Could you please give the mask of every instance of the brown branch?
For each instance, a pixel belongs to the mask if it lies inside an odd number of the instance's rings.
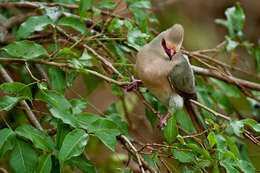
[[[121,78],[123,77],[121,73],[120,75],[120,71],[119,73],[118,70],[113,66],[111,62],[110,62],[106,59],[100,55],[93,49],[87,45],[85,44],[81,44],[81,45],[94,55],[94,56],[102,62],[108,67]],[[59,32],[68,38],[69,38],[69,36],[62,28],[57,26],[58,27],[56,27]],[[78,42],[78,40],[74,38],[71,38],[72,41],[77,42]]]
[[[0,167],[0,171],[4,173],[8,173],[9,172],[5,169]]]
[[[164,160],[160,157],[159,158],[160,162],[164,165],[167,170],[167,173],[172,173],[171,169],[170,169]]]
[[[23,100],[19,102],[22,107],[24,107],[27,117],[30,121],[37,129],[42,130],[43,130],[43,129],[36,117],[29,106],[25,100]],[[3,79],[7,82],[14,82],[12,78],[9,75],[2,65],[0,63],[0,74]]]
[[[214,59],[207,55],[202,54],[197,51],[195,52],[190,52],[183,50],[182,50],[184,54],[189,55],[187,56],[193,57],[197,56],[198,57],[214,63],[215,64],[220,65],[222,67],[237,71],[248,75],[252,76],[257,79],[260,79],[260,76],[259,76],[256,74],[246,71],[234,66],[229,65],[217,60],[218,59]]]
[[[217,71],[215,70],[207,69],[195,66],[192,65],[192,68],[195,74],[206,76],[213,77],[224,81],[228,83],[236,85],[238,83],[243,86],[249,89],[256,90],[256,91],[260,91],[260,84],[259,84],[252,82],[241,79],[234,77],[230,77],[230,79],[224,76]],[[233,80],[230,80],[231,79]],[[235,81],[237,82],[234,82]]]
[[[157,171],[146,162],[139,154],[137,150],[134,146],[129,140],[128,138],[122,135],[118,135],[120,136],[117,136],[117,138],[126,148],[130,154],[137,158],[139,167],[142,173],[144,173],[144,169],[148,170],[152,173],[156,173]]]
[[[52,66],[61,67],[61,68],[63,67],[68,68],[74,70],[83,70],[81,69],[66,63],[61,63],[49,61],[41,60],[27,60],[15,58],[4,58],[0,57],[0,62],[9,62],[24,63],[26,62],[36,64],[44,64]],[[87,69],[84,69],[84,71],[88,73],[96,76],[110,83],[113,83],[119,86],[123,87],[128,85],[130,83],[128,82],[120,82],[106,76],[95,71]]]
[[[33,80],[37,81],[35,82],[40,82],[40,80],[35,77],[32,73],[27,62],[25,62],[25,67],[27,71]]]
[[[154,143],[152,144],[146,143],[148,144],[144,144],[138,151],[139,152],[143,151],[145,148],[150,147],[166,148],[171,149],[175,149],[179,151],[193,151],[190,149],[185,149],[179,148],[175,146],[171,146],[167,145]]]
[[[201,108],[206,110],[214,115],[214,116],[223,118],[224,119],[229,121],[233,120],[231,118],[226,116],[226,115],[219,113],[209,108],[194,100],[190,99],[190,103],[191,102],[199,107],[201,107]],[[243,132],[244,137],[245,136],[254,143],[260,146],[260,141],[256,140],[258,139],[252,135],[249,131],[245,130]]]

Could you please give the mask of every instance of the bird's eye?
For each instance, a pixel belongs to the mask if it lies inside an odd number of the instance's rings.
[[[166,48],[166,43],[165,39],[162,39],[162,40],[161,44],[164,49]]]

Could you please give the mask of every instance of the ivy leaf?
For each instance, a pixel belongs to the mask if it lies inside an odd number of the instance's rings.
[[[209,142],[210,147],[213,148],[213,147],[216,143],[216,137],[214,133],[214,132],[211,131],[208,136],[207,138]]]
[[[68,164],[71,166],[73,167],[71,168],[77,168],[81,170],[85,173],[96,173],[96,170],[93,164],[87,159],[80,156],[76,157],[74,157],[67,161],[65,162]]]
[[[246,173],[246,172],[251,173],[256,173],[257,172],[254,166],[249,162],[245,160],[239,160],[237,165],[242,171]]]
[[[232,38],[236,36],[237,34],[240,38],[242,34],[242,32],[241,31],[243,27],[245,19],[245,15],[242,9],[239,4],[238,2],[235,6],[226,9],[225,14],[227,18],[226,20],[222,19],[216,19],[216,23],[221,24],[227,27],[229,32],[229,34],[231,37]]]
[[[236,135],[243,138],[243,137],[242,133],[244,129],[244,125],[242,121],[236,120],[232,120],[230,123],[231,126],[233,130]]]
[[[59,158],[60,163],[62,163],[67,160],[68,160],[72,157],[78,156],[83,152],[84,148],[88,141],[88,135],[84,130],[80,129],[74,129],[74,130],[68,133],[65,138],[61,147],[58,158]]]
[[[87,29],[85,25],[85,23],[84,23],[78,19],[77,18],[69,17],[65,17],[61,18],[58,22],[58,26],[59,25],[70,27],[78,31],[82,34],[84,34],[85,33]]]
[[[54,22],[56,22],[62,14],[63,10],[61,7],[50,7],[42,6],[42,9],[44,9],[46,13],[47,16]]]
[[[252,119],[245,119],[241,120],[241,122],[247,125],[255,131],[259,133],[260,131],[260,124],[256,121]]]
[[[127,45],[128,45],[134,48],[138,51],[146,44],[145,38],[148,38],[148,35],[142,32],[136,28],[134,28],[129,30],[128,29],[127,38],[127,43],[126,41]]]
[[[33,143],[35,147],[40,149],[46,152],[52,152],[56,150],[55,147],[55,145],[53,141],[49,135],[44,131],[41,131],[37,129],[30,125],[26,124],[19,126],[15,131],[17,135],[24,137],[28,139]]]
[[[83,78],[87,88],[87,96],[89,96],[98,86],[102,81],[103,80],[91,74],[88,74],[84,73],[83,76]]]
[[[45,155],[41,155],[38,160],[38,166],[36,170],[38,170],[35,172],[40,173],[49,173],[51,172],[52,164],[51,154],[43,154]]]
[[[163,135],[165,139],[166,139],[169,144],[173,143],[175,141],[178,134],[178,130],[176,121],[173,116],[170,116],[167,121],[167,125],[164,127],[163,131]]]
[[[11,110],[18,102],[26,98],[22,97],[17,97],[7,96],[3,96],[0,100],[0,111],[4,110],[7,111]]]
[[[50,19],[49,17],[45,16],[31,16],[33,17],[28,18],[25,22],[21,24],[18,30],[16,35],[16,39],[19,40],[22,38],[25,38],[29,36],[36,31],[42,31],[49,25],[53,25],[53,23]]]
[[[113,9],[116,7],[116,3],[114,1],[108,0],[101,0],[99,4],[98,5],[99,8],[107,8],[112,10]]]
[[[81,19],[85,16],[86,11],[91,8],[93,4],[93,0],[80,0],[79,11],[79,12]]]
[[[176,157],[181,163],[185,163],[194,162],[196,161],[196,156],[193,152],[185,151],[180,151],[175,149],[171,151],[174,157]]]
[[[41,56],[47,57],[49,56],[47,51],[40,45],[35,43],[35,42],[27,40],[23,40],[25,41],[21,41],[13,42],[10,44],[2,48],[5,51],[12,57],[16,58],[20,58],[28,60],[30,60],[38,58]]]
[[[0,148],[1,150],[4,145],[6,141],[7,142],[8,139],[12,136],[14,136],[14,134],[12,130],[7,128],[3,128],[5,129],[1,129],[0,132]]]
[[[20,139],[16,139],[16,144],[14,148],[11,153],[10,158],[10,166],[18,173],[34,173],[34,170],[37,165],[37,159],[38,161],[37,154],[31,145]]]
[[[121,116],[116,113],[115,113],[108,115],[106,118],[113,121],[116,125],[117,124],[118,127],[121,132],[121,134],[128,136],[129,136],[128,123],[124,121],[121,117]]]
[[[26,85],[22,83],[18,82],[12,82],[10,83],[4,83],[0,85],[0,87],[3,91],[4,93],[9,94],[17,94],[21,96],[27,97],[30,100],[32,100],[32,94],[30,88]]]
[[[236,41],[232,40],[229,36],[225,36],[226,42],[227,40],[226,46],[225,46],[227,51],[232,51],[240,44]]]
[[[64,71],[57,67],[50,67],[48,68],[48,72],[50,79],[50,84],[52,88],[53,89],[62,94],[64,94],[64,93],[66,89],[66,75]]]
[[[47,104],[48,102],[49,109],[52,114],[55,118],[61,119],[64,123],[71,125],[74,127],[77,127],[78,125],[76,120],[71,111],[72,106],[71,105],[65,97],[61,94],[54,91],[50,91],[46,90],[44,91],[38,92],[35,97],[36,100],[41,100],[46,102]]]
[[[72,99],[70,102],[72,106],[72,110],[73,114],[78,114],[82,112],[86,107],[89,103],[88,101],[81,99]]]
[[[78,121],[81,127],[85,129],[90,133],[93,133],[93,135],[98,137],[107,147],[113,151],[116,143],[116,136],[117,136],[121,133],[119,129],[120,129],[114,122],[108,119],[92,114],[81,113],[81,114],[76,115],[78,119]]]

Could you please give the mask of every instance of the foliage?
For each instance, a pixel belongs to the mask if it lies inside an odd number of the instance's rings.
[[[54,135],[43,130],[38,129],[24,121],[20,123],[10,125],[5,121],[7,128],[0,129],[0,156],[9,161],[10,170],[21,173],[40,172],[38,173],[61,172],[68,167],[72,169],[80,169],[85,172],[97,172],[98,165],[94,165],[89,158],[84,156],[90,152],[91,142],[100,141],[114,153],[115,147],[118,142],[117,137],[123,135],[131,139],[129,134],[126,114],[133,106],[130,98],[125,98],[120,85],[111,84],[111,92],[122,100],[110,106],[105,114],[92,114],[85,111],[86,107],[93,106],[87,98],[105,81],[97,73],[120,82],[130,81],[129,72],[135,75],[135,69],[128,57],[134,57],[139,50],[154,37],[150,27],[151,23],[158,22],[150,10],[151,6],[150,0],[126,0],[127,7],[133,16],[133,19],[110,15],[118,4],[111,0],[102,0],[95,4],[93,0],[88,1],[84,0],[77,1],[71,0],[54,0],[65,5],[50,7],[43,2],[38,9],[42,15],[30,17],[14,29],[16,40],[1,47],[0,56],[12,59],[15,58],[34,63],[48,62],[40,66],[48,73],[49,82],[31,78],[43,78],[37,71],[24,70],[24,66],[15,64],[11,65],[3,62],[4,67],[12,68],[19,72],[20,78],[19,82],[3,82],[0,87],[5,95],[0,100],[0,110],[12,112],[21,109],[17,104],[20,100],[25,100],[32,105],[39,102],[45,105],[48,113],[42,113],[38,118],[45,129],[51,127],[57,131]],[[182,109],[176,111],[174,115],[169,118],[162,134],[165,139],[163,150],[171,157],[175,158],[182,166],[183,172],[232,172],[257,172],[247,153],[246,145],[238,138],[244,138],[243,134],[246,130],[250,130],[256,134],[260,134],[260,123],[250,118],[226,120],[220,118],[205,110],[200,110],[210,130],[203,136],[195,139],[185,137],[183,130],[192,133],[196,131],[189,116]],[[198,98],[200,103],[215,111],[219,109],[230,117],[234,112],[239,110],[233,100],[239,100],[252,108],[252,115],[259,118],[259,111],[254,106],[259,104],[247,96],[238,87],[213,78],[206,80],[200,76],[196,76]],[[254,46],[247,41],[243,39],[243,27],[245,20],[245,15],[240,5],[236,5],[224,11],[227,19],[217,19],[216,22],[223,25],[228,29],[228,33],[225,37],[226,41],[225,52],[235,52],[238,46],[243,46],[255,60],[257,65],[256,71],[260,74],[260,45]],[[86,97],[68,100],[64,94],[70,89],[74,81],[81,74],[87,89]],[[167,113],[167,108],[162,104],[145,88],[139,89],[147,102],[152,106],[154,110],[162,114]],[[162,157],[159,150],[155,152],[151,150],[154,156],[141,155],[150,166],[158,168],[158,158]],[[158,119],[150,108],[146,107],[145,114],[154,130]],[[120,74],[125,77],[120,78],[110,67],[103,64],[102,57],[109,57]],[[33,37],[46,32],[51,35],[51,43],[45,44]],[[2,10],[7,17],[13,14],[7,10]],[[126,172],[132,172],[127,168],[122,168]],[[35,69],[35,65],[27,68]],[[66,33],[70,38],[63,37]],[[88,47],[95,49],[94,53]],[[60,32],[61,30],[65,30],[65,34]],[[103,15],[104,19],[98,18]],[[67,8],[69,6],[78,8]],[[103,47],[105,51],[99,49]]]

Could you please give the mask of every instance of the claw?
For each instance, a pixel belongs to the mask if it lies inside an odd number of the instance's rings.
[[[164,116],[161,116],[160,118],[159,125],[158,123],[157,128],[161,129],[159,130],[163,130],[163,129],[167,124],[167,120],[170,115],[170,112],[166,112],[168,113]]]
[[[134,88],[138,89],[142,84],[142,81],[140,80],[135,79],[132,75],[131,79],[132,77],[132,82],[127,86],[127,90],[128,92],[133,90]]]

